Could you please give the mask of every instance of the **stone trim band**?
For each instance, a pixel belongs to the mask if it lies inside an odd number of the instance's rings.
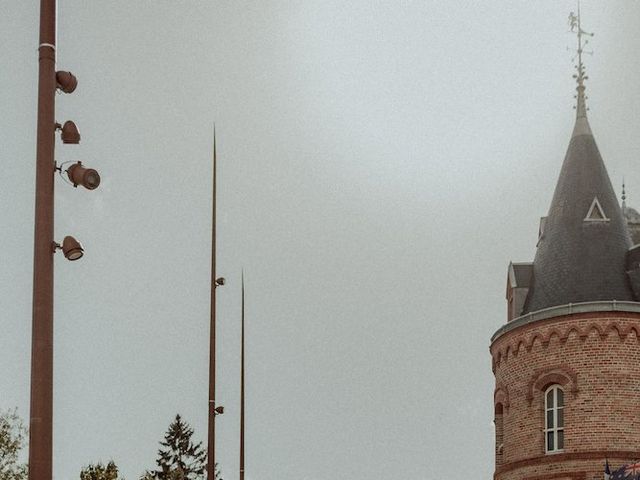
[[[615,311],[640,313],[640,302],[625,302],[613,300],[607,301],[572,303],[548,308],[529,313],[523,316],[514,319],[497,330],[491,338],[491,343],[495,342],[498,338],[506,333],[524,325],[528,325],[537,321],[560,316],[564,316],[577,313],[602,312],[617,312]]]

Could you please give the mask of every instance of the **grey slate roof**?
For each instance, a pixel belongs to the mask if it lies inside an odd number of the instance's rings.
[[[626,207],[623,211],[628,224],[631,223],[635,224],[636,223],[640,223],[640,213],[635,209],[630,207]]]
[[[636,210],[630,207],[623,207],[623,214],[627,222],[627,226],[629,230],[631,236],[632,242],[635,245],[640,244],[640,213]]]
[[[523,310],[523,314],[546,308],[571,303],[606,300],[635,301],[625,270],[625,257],[631,243],[627,226],[585,114],[577,118],[575,128],[564,161],[533,264],[532,283]],[[596,197],[607,220],[603,221],[584,221]]]

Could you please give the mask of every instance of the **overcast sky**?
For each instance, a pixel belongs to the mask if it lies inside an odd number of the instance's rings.
[[[216,122],[219,165],[219,271],[229,282],[219,291],[219,400],[227,409],[218,422],[218,457],[225,480],[238,476],[240,271],[245,268],[247,300],[247,479],[252,480],[369,480],[373,478],[435,479],[454,471],[475,478],[490,478],[493,472],[492,377],[489,337],[506,321],[505,287],[507,262],[533,260],[539,217],[546,214],[573,125],[572,37],[566,20],[576,3],[556,0],[464,1],[267,0],[261,1],[147,0],[59,1],[58,68],[74,71],[80,82],[75,94],[56,96],[56,119],[75,121],[83,137],[80,146],[56,146],[57,163],[80,160],[100,171],[103,183],[92,193],[56,180],[56,239],[72,234],[85,245],[85,257],[73,264],[56,255],[55,339],[54,479],[74,479],[84,464],[114,459],[129,480],[154,467],[158,442],[175,414],[181,413],[206,445],[211,204],[212,129]],[[4,233],[0,258],[0,409],[16,407],[28,421],[29,401],[38,28],[39,2],[0,2],[0,92],[1,226]],[[639,2],[629,0],[583,1],[583,28],[594,32],[594,55],[586,57],[591,126],[617,192],[626,177],[629,205],[640,206]]]

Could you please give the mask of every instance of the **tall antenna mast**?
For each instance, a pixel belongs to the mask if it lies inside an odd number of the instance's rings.
[[[224,277],[216,278],[216,233],[217,227],[216,223],[217,197],[217,170],[216,133],[214,124],[212,196],[212,230],[211,253],[211,295],[210,318],[210,343],[209,376],[208,415],[208,431],[209,435],[208,439],[207,460],[207,480],[216,480],[215,459],[215,417],[224,412],[224,406],[216,406],[215,400],[216,392],[216,288],[225,284]]]
[[[240,395],[241,399],[240,412],[240,462],[239,479],[244,480],[245,469],[244,452],[245,404],[245,397],[244,393],[245,381],[245,299],[244,276],[244,271],[242,271],[242,296],[241,319],[241,386]]]

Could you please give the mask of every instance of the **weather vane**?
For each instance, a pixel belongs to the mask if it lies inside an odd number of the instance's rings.
[[[585,38],[583,42],[583,36],[594,37],[594,33],[589,33],[582,29],[581,24],[580,7],[580,3],[578,0],[577,13],[570,12],[568,21],[571,32],[575,32],[577,36],[577,54],[574,59],[577,57],[578,62],[575,66],[577,73],[573,75],[578,85],[577,104],[578,116],[586,116],[586,107],[585,102],[586,98],[584,94],[585,88],[584,82],[589,78],[585,73],[585,67],[582,60],[582,54],[590,52],[584,52],[584,47],[588,44],[589,40]]]

